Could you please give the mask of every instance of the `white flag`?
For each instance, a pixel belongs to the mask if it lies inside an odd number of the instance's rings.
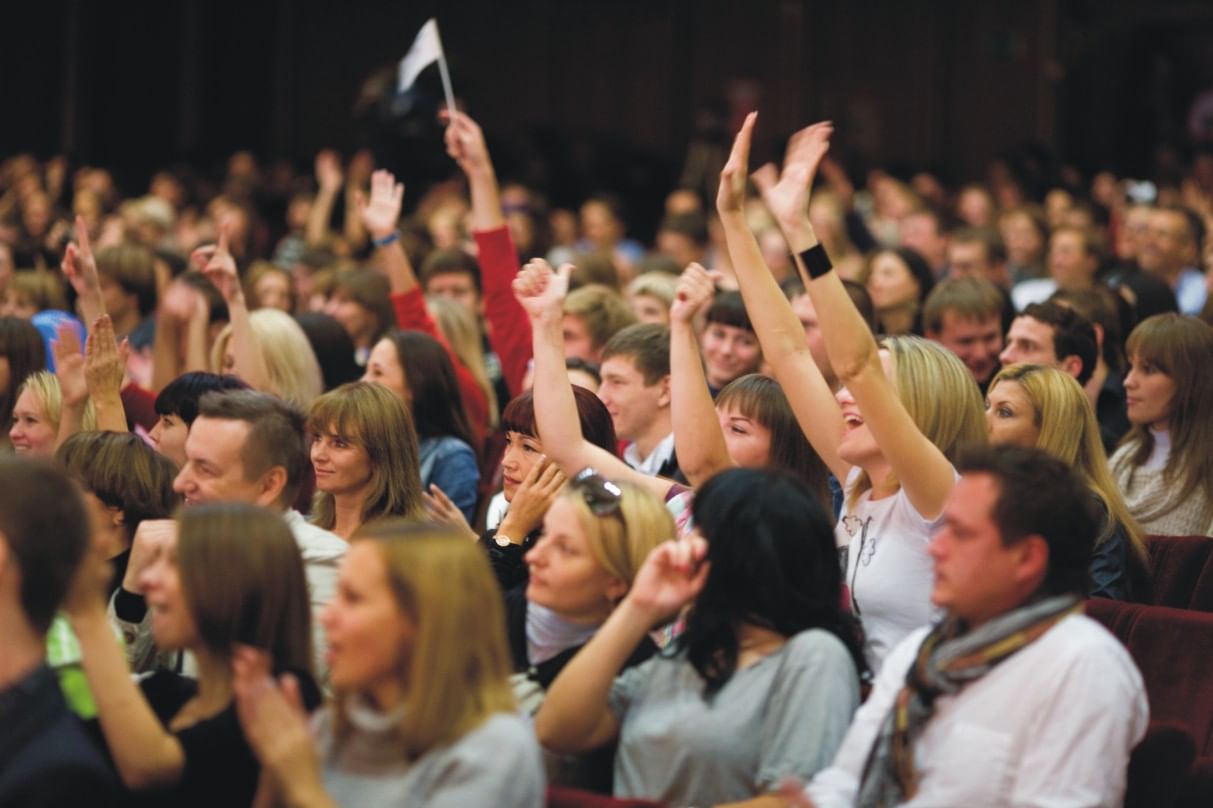
[[[421,28],[408,52],[399,63],[398,78],[398,94],[407,91],[412,85],[421,71],[436,61],[444,61],[444,56],[436,20],[431,18]]]

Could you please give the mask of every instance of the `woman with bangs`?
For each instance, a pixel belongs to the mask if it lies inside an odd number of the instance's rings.
[[[1038,448],[1060,459],[1083,475],[1102,518],[1102,530],[1097,539],[1090,569],[1091,595],[1122,600],[1141,600],[1148,587],[1149,553],[1140,527],[1131,513],[1111,473],[1102,442],[1100,429],[1086,393],[1073,377],[1052,367],[1028,364],[1013,364],[1002,369],[992,380],[988,392],[986,414],[990,443]]]
[[[748,309],[765,313],[754,322],[764,355],[784,389],[805,435],[846,492],[844,511],[835,531],[838,544],[846,548],[846,574],[851,610],[860,620],[865,634],[864,653],[871,670],[877,671],[887,652],[913,630],[932,621],[933,574],[927,547],[958,477],[952,461],[963,444],[984,442],[986,432],[979,390],[964,365],[946,349],[917,337],[897,336],[876,343],[819,242],[807,215],[811,184],[833,129],[829,124],[817,124],[792,136],[782,172],[768,164],[753,176],[797,260],[797,268],[820,319],[827,354],[843,388],[836,393],[828,386],[805,343],[803,328],[767,267],[744,217],[747,165],[756,112],[750,114],[740,130],[721,178],[717,203],[733,265]]]
[[[311,440],[310,458],[315,472],[317,492],[313,502],[312,523],[348,540],[362,525],[372,520],[393,516],[419,518],[424,514],[419,468],[417,439],[409,413],[402,402],[382,385],[369,382],[351,382],[321,396],[311,407],[307,427]]]
[[[249,652],[235,660],[236,690],[243,731],[264,768],[261,797],[292,806],[376,805],[479,806],[537,808],[543,804],[545,782],[540,751],[527,720],[518,714],[507,678],[510,667],[500,595],[483,555],[457,532],[432,525],[389,520],[364,527],[354,537],[343,563],[337,594],[324,613],[333,698],[309,727],[289,678],[274,682],[263,656]]]
[[[1203,375],[1213,366],[1213,331],[1198,318],[1171,313],[1152,316],[1136,326],[1125,346],[1131,368],[1124,379],[1128,418],[1133,427],[1111,459],[1112,472],[1134,517],[1148,535],[1213,535],[1213,387]]]

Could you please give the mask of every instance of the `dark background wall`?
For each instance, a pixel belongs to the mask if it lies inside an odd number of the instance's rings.
[[[1213,3],[1134,0],[547,0],[369,0],[365,2],[189,0],[154,3],[97,3],[84,0],[53,0],[4,10],[0,155],[29,148],[44,157],[57,152],[119,168],[122,180],[138,185],[153,168],[183,159],[210,166],[237,147],[306,164],[319,147],[372,145],[398,163],[427,166],[441,152],[426,122],[386,121],[377,103],[356,111],[360,88],[372,73],[398,60],[427,16],[439,18],[457,93],[503,148],[510,171],[541,181],[615,179],[621,184],[672,182],[702,110],[715,103],[727,119],[753,103],[762,110],[761,148],[772,154],[786,134],[809,120],[831,117],[838,124],[837,147],[855,167],[873,163],[934,167],[955,181],[977,176],[991,157],[1031,141],[1087,168],[1104,164],[1139,173],[1150,169],[1158,143],[1180,140],[1188,102],[1213,79]],[[542,164],[554,157],[560,177],[543,176]]]

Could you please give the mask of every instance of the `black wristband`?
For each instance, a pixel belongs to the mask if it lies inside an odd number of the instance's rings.
[[[822,244],[819,243],[799,254],[806,268],[811,279],[817,279],[829,273],[833,268],[832,264]]]
[[[144,595],[131,592],[119,586],[114,601],[115,614],[119,619],[129,623],[138,623],[142,621],[148,609]]]

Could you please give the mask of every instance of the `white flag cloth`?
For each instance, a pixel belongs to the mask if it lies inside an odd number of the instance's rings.
[[[398,78],[398,92],[402,93],[410,88],[422,70],[434,62],[445,60],[436,20],[431,18],[421,28],[408,52],[399,63]]]

